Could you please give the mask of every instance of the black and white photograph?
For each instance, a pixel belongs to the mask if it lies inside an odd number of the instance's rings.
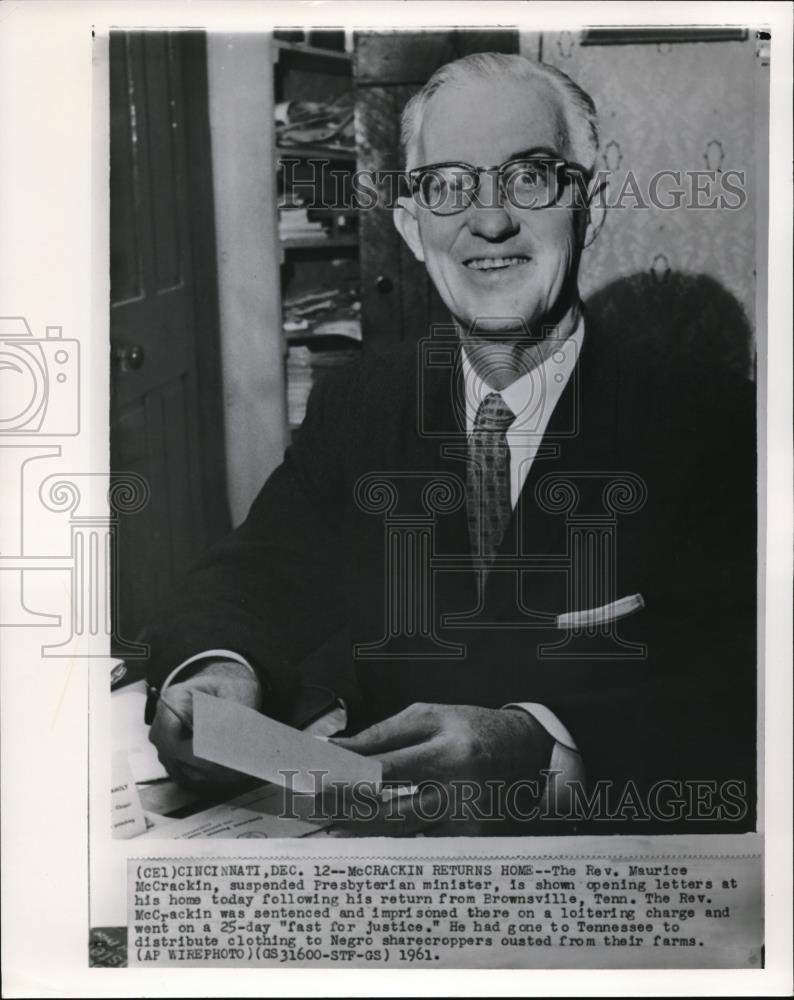
[[[0,549],[0,636],[4,650],[4,912],[40,922],[68,996],[457,995],[596,995],[785,995],[791,984],[791,821],[791,219],[791,21],[778,6],[382,3],[53,4],[40,0],[0,10],[0,82],[18,78],[23,98],[2,97],[0,139],[14,152],[1,176],[0,451],[4,487]],[[18,931],[3,952],[9,996],[53,995],[54,980],[33,972],[31,940]]]
[[[456,29],[448,31],[284,31],[234,36],[154,31],[110,33],[111,470],[146,480],[149,503],[118,529],[118,633],[138,643],[113,694],[145,745],[135,751],[156,770],[139,779],[144,813],[182,817],[152,837],[226,823],[222,836],[248,827],[218,806],[264,780],[285,815],[291,793],[323,797],[309,815],[347,836],[747,832],[756,824],[757,555],[756,301],[764,278],[764,153],[768,32],[746,29],[522,33]]]

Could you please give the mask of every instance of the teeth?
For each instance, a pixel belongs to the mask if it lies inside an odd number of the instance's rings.
[[[525,262],[528,259],[524,257],[507,257],[498,259],[488,258],[474,259],[466,262],[466,266],[473,269],[484,270],[504,268]]]

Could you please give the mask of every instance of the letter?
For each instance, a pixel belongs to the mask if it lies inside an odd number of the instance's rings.
[[[721,812],[722,818],[737,821],[743,819],[747,812],[746,791],[746,785],[745,781],[728,780],[722,784],[720,791],[723,805]]]
[[[745,172],[736,170],[726,170],[720,174],[720,182],[724,191],[728,193],[737,195],[737,204],[728,204],[728,198],[724,195],[720,197],[720,207],[732,210],[743,208],[747,201],[745,177]],[[731,182],[734,177],[740,182],[736,186]]]
[[[523,779],[512,783],[508,788],[505,799],[505,807],[506,815],[513,819],[532,820],[538,817],[540,809],[537,803],[539,796],[539,786],[536,780]],[[517,795],[520,790],[528,790],[533,805],[528,813],[523,813],[518,809]]]
[[[377,815],[379,800],[378,788],[375,782],[357,781],[351,787],[350,797],[351,805],[351,815],[353,819],[362,820],[372,819]]]
[[[706,203],[701,203],[700,195],[708,195],[711,191],[711,186],[716,182],[716,171],[710,170],[703,171],[689,171],[688,175],[692,184],[692,191],[693,199],[690,204],[690,207],[699,208],[716,208],[718,203],[716,197]],[[701,181],[711,182],[704,187]]]
[[[631,819],[651,819],[642,802],[641,797],[634,781],[630,779],[626,783],[623,792],[615,809],[615,814],[617,818],[627,818],[626,813],[627,809]]]
[[[611,783],[604,779],[600,779],[593,787],[591,796],[589,800],[583,786],[577,782],[568,782],[571,793],[571,799],[570,810],[565,818],[573,819],[588,820],[595,818],[609,818],[607,797]]]
[[[684,808],[686,804],[686,799],[682,797],[682,782],[664,779],[656,783],[649,789],[648,804],[653,816],[664,821],[676,821],[682,818]],[[671,789],[675,798],[670,798],[668,805],[674,806],[672,811],[664,810],[659,800],[660,792],[664,789]]]
[[[371,171],[357,171],[352,175],[353,203],[354,209],[361,211],[366,210],[370,210],[378,204],[378,190]]]
[[[623,199],[625,195],[630,194],[634,201],[632,208],[648,209],[649,205],[644,202],[638,183],[632,171],[628,170],[624,182],[620,190],[615,207],[624,208]]]
[[[649,197],[652,204],[656,207],[663,209],[676,209],[681,206],[685,193],[684,189],[680,187],[681,183],[681,171],[675,170],[662,170],[652,176],[649,187]],[[658,183],[662,177],[671,177],[678,187],[670,193],[674,197],[671,203],[663,202],[659,196],[658,187]]]
[[[414,798],[414,810],[416,814],[420,819],[432,822],[439,819],[445,814],[449,807],[449,795],[448,790],[444,784],[435,780],[429,780],[421,783]],[[425,812],[426,805],[424,791],[429,788],[435,788],[439,794],[438,809],[434,812]]]

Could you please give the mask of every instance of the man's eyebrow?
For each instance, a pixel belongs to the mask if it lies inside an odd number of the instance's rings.
[[[510,160],[540,156],[555,158],[561,158],[561,154],[556,150],[549,147],[539,146],[535,146],[512,153],[507,159]]]
[[[510,154],[503,162],[507,163],[519,159],[523,159],[535,157],[544,157],[559,160],[565,159],[557,150],[544,146],[534,146]],[[457,164],[468,165],[467,161],[461,160],[447,160],[427,164],[413,168],[413,170],[432,169],[433,167],[445,164]]]

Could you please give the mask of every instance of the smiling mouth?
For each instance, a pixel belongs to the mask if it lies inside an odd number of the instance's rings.
[[[464,266],[470,269],[480,271],[485,271],[502,270],[528,263],[532,258],[522,255],[495,258],[491,257],[472,258],[464,261]]]

